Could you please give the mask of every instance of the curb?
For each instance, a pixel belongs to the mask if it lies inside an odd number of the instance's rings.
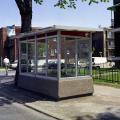
[[[72,120],[67,118],[66,118],[58,115],[54,113],[50,113],[50,112],[39,108],[38,110],[35,106],[34,108],[33,105],[30,105],[26,103],[26,104],[23,105],[25,106],[36,111],[44,114],[51,117],[56,119],[59,120]]]

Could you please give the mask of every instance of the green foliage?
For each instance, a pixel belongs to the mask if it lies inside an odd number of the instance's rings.
[[[43,57],[43,55],[45,51],[45,43],[40,43],[38,47],[38,55],[41,57]]]
[[[0,72],[3,71],[5,71],[5,68],[1,67],[0,68]]]
[[[76,2],[79,0],[57,0],[56,4],[53,6],[57,7],[55,6],[65,9],[66,7],[73,8],[75,9],[76,7]],[[109,2],[109,0],[80,0],[83,2],[88,2],[89,5],[93,3],[105,2]],[[35,2],[41,5],[44,0],[34,0]]]
[[[95,3],[104,2],[109,2],[109,0],[82,0],[82,2],[87,1],[85,2],[89,2],[89,6],[91,3]]]
[[[106,81],[100,80],[94,80],[94,84],[102,85],[107,86],[113,87],[116,88],[120,88],[120,84],[118,83],[111,83]]]
[[[67,8],[65,7],[76,8],[76,1],[78,0],[57,0],[59,1],[55,4],[55,8],[57,6],[61,8],[65,8],[63,9]]]
[[[41,5],[43,1],[44,0],[34,0],[35,2]]]

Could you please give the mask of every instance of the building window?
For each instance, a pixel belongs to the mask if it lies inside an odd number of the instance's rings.
[[[55,57],[54,56],[56,55],[57,51],[57,49],[51,49],[51,56]]]

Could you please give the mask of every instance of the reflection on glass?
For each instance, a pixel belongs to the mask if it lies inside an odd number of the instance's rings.
[[[20,55],[20,64],[21,72],[27,72],[27,43],[23,42],[22,41],[20,45],[22,46],[20,46],[21,50]]]
[[[61,77],[74,77],[76,72],[74,71],[76,70],[75,67],[75,62],[76,64],[75,59],[75,48],[76,42],[74,38],[65,38],[67,39],[63,38],[61,41]]]
[[[51,77],[57,77],[57,66],[58,62],[57,57],[57,39],[55,38],[50,38],[52,39],[48,39],[48,64],[47,68],[48,66],[48,70],[47,73],[48,71],[47,75]]]
[[[89,73],[89,47],[88,42],[81,42],[79,39],[78,41],[77,47],[78,51],[77,49],[78,53],[78,56],[77,54],[78,58],[78,76],[82,76],[90,74]]]
[[[35,45],[34,41],[28,41],[28,59],[27,63],[28,63],[27,69],[28,71],[26,72],[31,72],[31,73],[35,72]]]
[[[21,72],[24,72],[35,73],[35,71],[36,71],[38,75],[53,77],[57,77],[58,75],[58,53],[57,44],[57,38],[53,38],[55,37],[47,39],[47,42],[45,39],[41,39],[37,40],[36,53],[35,50],[35,41],[30,40],[26,41],[21,41],[20,48],[20,58]],[[90,61],[89,56],[90,58],[89,51],[89,44],[88,40],[83,40],[77,39],[73,37],[62,37],[60,44],[61,56],[61,62],[60,60],[61,66],[61,77],[72,77],[89,75],[90,73],[89,67],[90,65]],[[35,52],[37,57],[35,60],[35,54]],[[36,63],[35,62],[36,59],[37,60]],[[36,70],[35,69],[35,67],[37,67]]]
[[[37,74],[41,75],[45,75],[46,73],[46,48],[45,39],[40,39],[42,40],[38,40],[37,43]]]
[[[27,42],[21,42],[21,46],[20,59],[20,63],[21,67],[19,68],[21,68],[21,72],[28,72],[32,73],[35,72],[35,60],[34,62],[35,56],[34,57],[35,53],[34,55],[35,50],[35,46],[34,41],[29,41]]]

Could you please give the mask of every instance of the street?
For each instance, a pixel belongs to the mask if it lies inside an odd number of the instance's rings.
[[[30,109],[31,108],[24,107],[23,105],[16,103],[12,103],[8,100],[0,95],[0,120],[55,120],[55,119],[48,117],[43,114]]]
[[[12,103],[8,100],[0,95],[0,120],[55,120],[55,119],[48,117],[43,114],[30,109],[31,108],[28,108],[20,104],[16,103]]]
[[[15,80],[14,79],[14,77],[8,76],[6,77],[0,76],[0,82],[1,80],[0,87],[0,120],[55,120],[55,119],[44,114],[31,109],[25,106],[23,105],[25,104],[19,103],[18,102],[8,98],[3,94],[2,94],[4,90],[4,93],[7,87],[10,87],[8,86],[13,83],[11,81]],[[14,73],[14,71],[11,72]],[[18,90],[17,92],[19,92]],[[4,75],[4,72],[3,73]],[[5,87],[6,85],[6,88]]]

